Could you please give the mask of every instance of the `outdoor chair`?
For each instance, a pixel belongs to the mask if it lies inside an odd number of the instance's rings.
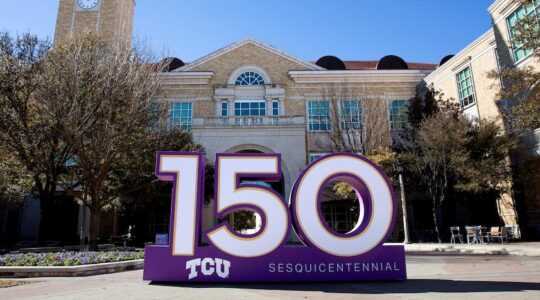
[[[478,225],[477,235],[478,233],[479,242],[483,244],[489,243],[491,234],[487,227],[479,226]]]
[[[519,228],[517,225],[505,225],[505,226],[507,230],[507,242],[508,242],[520,239],[520,235]]]
[[[477,230],[478,232],[478,227],[476,226],[467,226],[465,227],[466,233],[467,243],[469,244],[473,244],[478,243],[478,235]]]
[[[463,244],[463,240],[462,235],[460,232],[460,228],[457,226],[452,226],[454,227],[450,227],[451,235],[451,243],[454,244],[456,243],[456,240],[459,240],[459,243],[462,244]]]
[[[501,242],[502,245],[506,239],[506,242],[508,242],[508,239],[507,228],[503,226],[504,227],[492,227],[491,230],[491,239],[493,240],[497,240]]]

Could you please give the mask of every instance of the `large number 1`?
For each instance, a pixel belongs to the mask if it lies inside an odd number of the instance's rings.
[[[173,200],[171,225],[172,233],[172,255],[179,256],[190,256],[195,254],[195,246],[200,229],[200,207],[202,196],[204,175],[203,171],[204,167],[204,159],[203,154],[166,152],[161,152],[158,156],[156,175],[162,180],[167,181],[173,181]]]

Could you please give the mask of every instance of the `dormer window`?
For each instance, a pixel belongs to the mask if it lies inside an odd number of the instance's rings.
[[[245,72],[240,75],[236,80],[235,85],[240,86],[248,86],[262,85],[266,84],[262,76],[255,72],[248,71],[250,72]]]

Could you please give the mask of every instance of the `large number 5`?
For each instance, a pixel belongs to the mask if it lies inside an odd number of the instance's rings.
[[[273,251],[283,243],[287,235],[289,227],[289,212],[284,200],[278,193],[261,185],[247,184],[241,184],[240,178],[272,181],[281,179],[281,155],[250,155],[218,154],[216,160],[216,183],[215,187],[216,215],[221,217],[240,209],[249,209],[257,212],[263,217],[263,226],[258,233],[253,236],[241,236],[232,229],[229,224],[221,225],[208,233],[208,237],[214,246],[231,255],[242,257],[253,257],[262,256]]]

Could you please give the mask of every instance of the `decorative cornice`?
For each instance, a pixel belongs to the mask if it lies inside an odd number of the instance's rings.
[[[493,4],[488,7],[488,9],[487,9],[490,14],[494,14],[496,12],[500,10],[502,11],[503,10],[512,4],[514,2],[511,0],[496,0]]]
[[[164,85],[207,85],[214,75],[214,72],[169,72],[167,73],[160,73],[159,75],[161,79],[161,83]]]
[[[464,67],[465,65],[470,64],[471,60],[472,60],[472,56],[466,56],[460,63],[456,64],[454,68],[452,68],[452,72],[455,72],[460,69]]]
[[[418,83],[432,71],[410,70],[345,70],[343,71],[289,71],[289,76],[297,83],[361,83],[365,82],[369,83],[378,82],[382,83],[386,82],[399,83]]]
[[[460,62],[457,64],[461,65],[464,63],[463,60],[468,60],[469,61],[474,58],[469,55],[467,59],[467,53],[489,38],[494,38],[494,32],[493,28],[491,28],[481,36],[468,45],[449,60],[430,74],[424,79],[428,82],[432,81],[434,77],[443,72],[449,68],[455,69],[456,62]]]

